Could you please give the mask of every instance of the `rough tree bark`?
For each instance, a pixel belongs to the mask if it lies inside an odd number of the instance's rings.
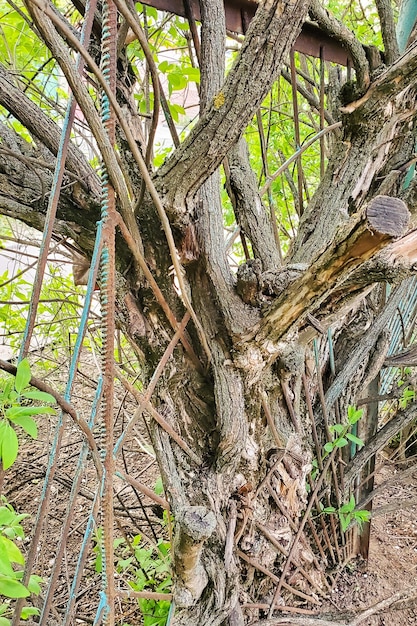
[[[362,76],[361,98],[343,102],[340,131],[324,178],[303,215],[290,252],[281,266],[270,220],[258,192],[242,134],[276,78],[307,15],[309,0],[262,0],[234,66],[224,79],[224,13],[222,0],[201,0],[201,116],[194,129],[151,178],[174,235],[192,305],[202,327],[198,329],[189,321],[182,343],[178,343],[158,383],[152,402],[195,454],[192,459],[154,421],[152,436],[168,500],[175,519],[174,562],[175,625],[233,626],[247,624],[243,604],[287,604],[292,597],[316,603],[325,586],[325,570],[332,556],[316,558],[314,544],[304,534],[291,555],[290,575],[280,582],[278,597],[275,590],[307,502],[306,479],[315,455],[312,422],[322,431],[321,446],[326,440],[322,413],[333,415],[336,401],[342,397],[341,408],[360,399],[363,381],[370,377],[372,352],[385,325],[380,321],[373,333],[353,317],[375,283],[413,274],[415,258],[411,245],[416,207],[416,182],[404,188],[405,164],[414,158],[417,69],[417,47],[413,44],[400,59],[391,51],[392,65],[380,68],[376,77]],[[130,251],[119,239],[118,256],[119,282],[117,323],[142,352],[143,384],[148,382],[186,310],[172,280],[170,252],[149,185],[135,218],[142,242],[132,242]],[[0,104],[30,130],[39,147],[28,145],[6,126],[0,126],[0,212],[42,229],[46,198],[61,130],[23,95],[5,67],[0,66]],[[67,162],[69,185],[61,196],[55,233],[70,238],[84,256],[91,256],[94,226],[98,216],[99,181],[81,153],[72,146]],[[255,257],[240,269],[237,279],[230,268],[224,247],[219,168],[224,161],[238,225],[252,244]],[[324,405],[314,383],[305,383],[313,336],[332,325],[340,366],[335,379],[324,370]],[[32,18],[72,85],[73,80],[59,50],[68,44],[48,34],[55,28],[41,9],[44,2],[26,1]],[[138,190],[143,179],[124,133],[119,129],[119,144],[125,179]],[[118,92],[132,133],[138,137],[131,85],[121,67]],[[175,321],[169,319],[149,281],[134,267],[135,245],[140,247]],[[348,468],[347,477],[353,479],[367,460],[365,449]],[[92,114],[76,96],[100,146]],[[355,323],[358,349],[347,364]],[[201,345],[201,329],[207,341],[210,357]]]

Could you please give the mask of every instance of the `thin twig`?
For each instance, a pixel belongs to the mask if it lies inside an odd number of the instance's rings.
[[[293,114],[294,122],[295,140],[297,152],[299,152],[297,156],[297,175],[298,197],[298,213],[300,217],[303,213],[303,174],[301,154],[299,151],[301,145],[300,134],[300,128],[298,104],[297,85],[294,53],[293,49],[290,54],[290,60],[291,82],[292,94]]]
[[[230,572],[231,568],[233,556],[233,552],[235,543],[235,533],[237,518],[237,511],[236,502],[231,499],[229,507],[229,521],[226,536],[224,555],[224,560],[225,568],[226,572]]]
[[[145,34],[143,31],[134,6],[133,0],[128,0],[127,4],[123,0],[113,0],[117,7],[136,36],[143,50],[150,71],[154,93],[153,111],[152,116],[151,127],[149,132],[145,158],[145,164],[149,167],[151,159],[154,139],[156,132],[158,123],[160,102],[160,86],[159,77],[155,61],[151,51]]]
[[[115,370],[116,375],[125,387],[135,398],[140,404],[145,403],[145,408],[155,420],[167,433],[186,453],[196,464],[201,465],[202,461],[180,436],[176,432],[172,427],[158,412],[149,401],[146,402],[144,397],[123,375],[118,367],[116,365]]]
[[[290,566],[292,557],[293,557],[299,541],[303,532],[306,523],[309,516],[317,495],[320,489],[329,468],[336,454],[337,448],[335,448],[329,456],[318,479],[314,490],[310,498],[310,500],[299,526],[297,533],[294,539],[286,561],[281,574],[277,587],[275,591],[273,600],[271,604],[271,608],[269,613],[269,617],[272,617],[273,608],[279,595],[281,589],[285,584],[285,578]]]
[[[283,393],[286,405],[291,418],[292,423],[296,432],[299,433],[301,432],[300,424],[291,401],[289,392],[288,383],[283,379],[281,379],[281,386]]]
[[[247,556],[247,555],[240,550],[237,550],[237,555],[248,564],[266,575],[270,578],[275,582],[279,582],[278,577],[256,560]],[[296,589],[287,583],[283,582],[282,587],[291,592],[292,594],[310,602],[313,604],[321,604],[312,596],[310,596]],[[274,606],[277,600],[276,597],[274,600]]]
[[[155,370],[150,381],[147,389],[139,406],[116,443],[114,453],[117,454],[117,452],[133,426],[141,416],[143,411],[148,403],[156,387],[158,381],[162,374],[164,369],[176,346],[190,318],[188,311],[184,317],[178,329],[168,345]]]
[[[192,8],[189,0],[183,0],[185,12],[186,17],[189,23],[191,33],[192,37],[197,58],[198,64],[201,65],[201,47],[200,43],[199,36],[195,20],[192,12]]]
[[[278,432],[268,404],[267,394],[263,391],[261,400],[262,404],[262,407],[264,411],[268,425],[270,429],[274,439],[279,449],[280,448],[285,448],[285,444],[283,439]]]
[[[288,552],[279,542],[269,530],[268,528],[259,522],[255,522],[256,526],[260,531],[273,546],[283,555],[288,558]],[[326,596],[326,594],[321,587],[317,584],[306,570],[299,564],[297,559],[293,558],[293,563],[298,569],[298,570],[302,575],[308,582],[310,586],[315,588],[319,595]],[[270,609],[269,605],[267,608]]]
[[[304,152],[316,141],[329,132],[333,130],[342,126],[342,122],[337,122],[325,128],[318,133],[307,142],[298,148],[294,154],[288,159],[267,179],[265,183],[261,188],[259,194],[263,196],[275,180]]]
[[[169,511],[170,509],[168,502],[163,498],[157,495],[155,492],[145,485],[129,475],[119,469],[115,471],[115,475],[121,478],[158,504],[165,510]]]
[[[127,598],[146,599],[157,601],[171,601],[173,597],[173,593],[160,593],[149,591],[145,591],[121,590],[116,589],[115,594],[119,597]]]

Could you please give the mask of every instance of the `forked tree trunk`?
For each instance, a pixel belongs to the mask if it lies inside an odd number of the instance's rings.
[[[315,604],[327,588],[326,571],[344,561],[344,540],[336,518],[319,516],[319,503],[339,507],[349,498],[354,480],[369,458],[364,455],[357,461],[334,454],[323,461],[328,469],[314,480],[310,475],[314,457],[322,468],[323,445],[330,439],[329,425],[333,422],[345,423],[347,405],[356,404],[378,373],[378,345],[402,292],[396,291],[385,308],[380,309],[377,282],[409,275],[416,256],[406,236],[415,205],[416,184],[403,187],[405,169],[398,167],[414,155],[413,128],[417,56],[413,48],[372,82],[361,86],[361,98],[343,103],[342,123],[324,178],[301,219],[298,234],[283,266],[276,248],[273,229],[260,197],[241,135],[275,79],[306,16],[309,3],[305,0],[289,3],[267,0],[261,3],[237,61],[224,83],[224,17],[222,0],[201,0],[202,26],[201,79],[201,117],[192,132],[154,176],[137,214],[141,241],[129,241],[130,249],[119,239],[118,262],[120,267],[117,321],[143,356],[144,385],[148,383],[165,352],[169,355],[153,396],[155,407],[186,445],[179,446],[155,421],[152,427],[153,443],[174,520],[173,563],[175,612],[171,624],[187,626],[240,626],[273,611],[274,605]],[[91,253],[91,233],[97,212],[97,180],[85,164],[91,183],[63,194],[57,227],[73,238],[88,257]],[[36,213],[30,208],[40,192],[35,177],[31,188],[22,189],[21,179],[3,159],[0,164],[1,211],[40,228],[45,207],[38,200]],[[254,256],[233,275],[225,251],[218,167],[223,163],[239,227],[251,243]],[[32,18],[59,62],[93,130],[95,115],[84,106],[83,88],[68,66],[57,39],[51,37],[49,19],[28,2]],[[173,261],[157,210],[159,201],[170,221],[188,293],[179,297],[170,269]],[[0,101],[26,124],[33,113],[22,95],[19,108],[0,71]],[[120,132],[121,157],[132,181],[140,188],[141,177],[128,140]],[[142,252],[160,287],[158,292],[137,264]],[[71,150],[67,168],[77,172],[80,156],[76,150]],[[332,327],[335,362],[329,365],[328,329]],[[178,332],[180,320],[195,313],[198,325],[189,320],[184,331]],[[49,137],[46,148],[56,152],[56,143]],[[346,483],[341,483],[341,466],[345,466]],[[19,167],[31,173],[24,159]],[[5,131],[5,143],[15,140]],[[11,198],[21,197],[20,209]],[[177,341],[168,345],[175,330]],[[41,125],[32,125],[34,135]],[[368,307],[363,325],[363,307]],[[314,506],[316,519],[309,515]]]

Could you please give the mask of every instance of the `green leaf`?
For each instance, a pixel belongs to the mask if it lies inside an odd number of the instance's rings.
[[[168,557],[170,552],[170,542],[166,542],[162,540],[158,542],[157,548],[164,558]]]
[[[333,451],[334,446],[333,442],[327,442],[324,446],[324,450],[329,453]]]
[[[185,109],[181,105],[174,103],[175,104],[170,103],[169,107],[173,118],[176,122],[178,120],[180,115],[185,115],[186,113]]]
[[[10,598],[21,598],[29,596],[30,594],[29,590],[22,584],[16,580],[10,577],[5,576],[0,573],[0,595]]]
[[[2,459],[3,469],[6,470],[11,467],[16,459],[19,445],[17,436],[13,428],[8,424],[7,424],[2,437],[1,444],[1,455]]]
[[[346,436],[347,439],[361,447],[364,446],[364,441],[356,436],[350,433],[347,433]]]
[[[2,400],[6,403],[9,399],[11,395],[11,393],[13,389],[13,380],[9,379],[4,385],[3,389],[1,393]]]
[[[25,561],[24,557],[22,553],[15,543],[6,537],[0,535],[0,544],[2,548],[2,554],[6,554],[7,559],[11,562],[17,563],[24,566]]]
[[[189,68],[184,68],[182,69],[182,73],[188,77],[190,81],[192,81],[198,83],[200,82],[200,72],[199,68],[187,67]]]
[[[99,550],[96,557],[95,562],[95,572],[98,573],[102,573],[103,568],[102,561],[102,554],[101,550]]]
[[[22,415],[14,418],[11,418],[14,423],[20,426],[29,435],[34,439],[36,439],[38,434],[36,422],[29,416]]]
[[[322,512],[325,513],[335,513],[336,511],[335,507],[329,506],[331,507],[327,507],[323,508]]]
[[[354,511],[353,515],[355,519],[356,519],[363,522],[368,522],[371,518],[371,512],[367,510],[361,510],[357,511]]]
[[[0,575],[2,575],[13,578],[15,575],[12,565],[8,556],[6,546],[0,541]]]
[[[15,515],[8,507],[2,506],[0,508],[0,526],[5,525],[9,525],[15,519]]]
[[[153,8],[154,7],[147,6],[146,8],[146,12],[148,17],[151,17],[156,21],[158,17],[158,14],[157,9]]]
[[[351,521],[351,515],[349,514],[345,515],[340,515],[340,520],[343,533],[344,532],[346,531]]]
[[[5,411],[5,416],[9,419],[14,421],[17,417],[24,416],[28,416],[44,414],[54,414],[57,412],[54,408],[47,406],[42,406],[40,407],[36,406],[24,407],[18,406],[14,406],[16,407],[11,407]]]
[[[15,383],[15,388],[18,393],[21,393],[28,385],[30,381],[31,377],[30,366],[28,361],[26,358],[19,362],[17,369]]]
[[[340,437],[342,438],[338,438],[334,443],[336,447],[340,448],[345,446],[349,443],[348,442],[344,437]]]
[[[9,610],[9,603],[4,603],[0,605],[0,615],[2,615]]]
[[[21,613],[21,619],[26,620],[31,616],[38,615],[40,615],[40,612],[38,608],[34,607],[23,607]]]
[[[352,406],[348,406],[348,420],[351,425],[355,424],[357,422],[362,418],[364,410],[362,409],[357,410],[356,407]]]
[[[41,591],[40,583],[44,582],[43,581],[43,580],[40,576],[36,575],[31,575],[27,586],[29,590],[32,594],[39,595]]]
[[[345,427],[341,424],[335,424],[331,426],[329,428],[331,432],[335,432],[340,435],[343,431],[344,433]]]
[[[10,620],[4,617],[0,617],[0,626],[11,626],[11,624]]]
[[[166,60],[163,60],[158,66],[158,68],[161,73],[165,73],[168,71],[173,69],[175,67]]]
[[[352,512],[355,506],[355,499],[353,495],[351,495],[349,502],[340,507],[339,511],[342,513],[348,513]]]
[[[169,90],[170,94],[174,91],[183,90],[187,85],[187,79],[182,73],[176,72],[172,72],[167,75],[168,77]]]
[[[51,394],[38,390],[32,390],[24,392],[21,395],[25,398],[36,400],[43,402],[49,403],[56,404],[56,400],[55,399]]]

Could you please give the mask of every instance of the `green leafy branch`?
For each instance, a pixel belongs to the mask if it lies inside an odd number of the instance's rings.
[[[37,425],[32,416],[56,412],[52,407],[45,405],[32,405],[32,401],[55,404],[55,399],[50,394],[34,389],[30,385],[31,375],[30,366],[27,359],[23,359],[18,365],[16,371],[16,376],[2,381],[0,389],[0,457],[2,461],[3,470],[9,469],[15,461],[19,450],[19,440],[15,428],[19,427],[32,438],[37,438]],[[23,540],[25,536],[21,522],[29,516],[25,514],[18,514],[3,496],[0,508],[0,595],[9,600],[28,597],[32,593],[38,595],[41,591],[40,586],[41,578],[32,574],[26,587],[21,581],[24,575],[25,557],[16,542]],[[9,614],[11,616],[10,601],[0,603],[0,626],[10,626]],[[25,620],[40,613],[35,607],[26,606],[22,609],[20,617]]]
[[[327,442],[324,446],[325,453],[323,459],[327,457],[335,448],[341,448],[348,445],[349,441],[361,448],[364,444],[363,440],[358,437],[349,430],[360,420],[363,415],[363,409],[357,409],[353,406],[349,406],[348,409],[347,420],[347,424],[335,424],[329,427],[330,432],[334,435],[338,435],[331,441]]]
[[[323,508],[321,513],[332,514],[337,514],[340,521],[342,531],[345,533],[349,526],[352,522],[356,522],[361,530],[364,522],[369,522],[372,514],[367,510],[355,510],[356,503],[354,495],[352,494],[349,500],[349,502],[343,505],[338,509],[331,506]]]
[[[19,440],[15,429],[17,425],[30,436],[35,439],[37,438],[37,425],[33,417],[42,414],[55,414],[55,409],[44,404],[40,406],[27,403],[33,401],[56,404],[52,395],[32,388],[29,384],[31,379],[30,365],[27,359],[23,359],[18,365],[15,378],[3,381],[0,390],[0,457],[2,461],[3,470],[9,469],[16,460],[19,448]]]
[[[141,535],[139,534],[128,541],[127,538],[119,537],[114,540],[113,545],[116,552],[116,571],[125,577],[130,588],[137,592],[148,591],[160,593],[169,593],[172,586],[170,555],[170,543],[160,539],[156,545],[144,546]],[[143,626],[165,626],[171,602],[167,600],[156,600],[152,598],[138,598],[138,604],[143,616]],[[95,560],[95,572],[102,573],[102,546],[103,538],[102,528],[97,528],[95,539],[96,544],[93,549],[96,555]]]
[[[21,581],[23,579],[25,560],[24,556],[15,542],[22,541],[25,537],[24,531],[21,525],[22,520],[30,516],[26,514],[18,514],[8,502],[2,496],[2,506],[0,506],[0,596],[10,599],[23,598],[27,597],[32,593],[37,595],[41,592],[40,584],[43,580],[39,576],[31,575],[27,586],[23,585]],[[12,617],[12,610],[8,601],[0,603],[0,626],[11,626],[8,616]],[[27,606],[22,608],[21,618],[25,620],[34,615],[39,615],[39,610],[34,607]]]
[[[323,459],[330,454],[336,448],[342,448],[346,446],[350,443],[355,447],[361,447],[365,444],[358,436],[350,431],[357,429],[357,424],[363,415],[363,409],[358,409],[354,406],[348,406],[347,417],[347,424],[335,424],[329,427],[330,432],[334,435],[334,439],[326,443],[323,448],[325,453]],[[344,504],[337,509],[332,506],[321,508],[321,513],[338,515],[342,531],[346,532],[350,524],[355,521],[361,529],[364,522],[369,522],[371,515],[369,511],[365,510],[355,510],[356,502],[353,493],[348,502]],[[316,460],[316,469],[318,472],[318,465]]]

